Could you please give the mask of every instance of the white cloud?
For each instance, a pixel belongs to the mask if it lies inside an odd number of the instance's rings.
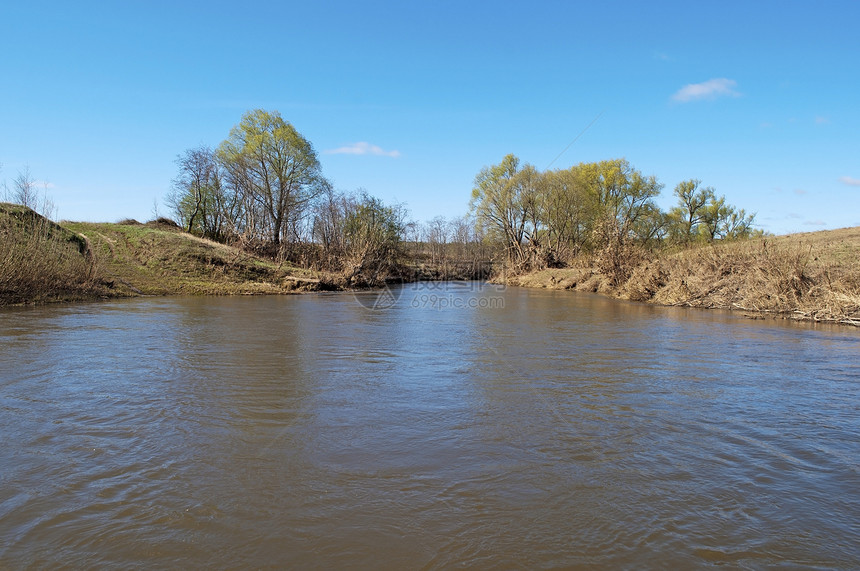
[[[802,224],[809,226],[819,226],[819,227],[828,225],[826,224],[828,223],[822,220],[818,219],[816,220],[812,220],[806,221]]]
[[[841,177],[840,177],[839,181],[846,185],[851,186],[860,186],[860,179],[856,179],[851,177],[845,176]]]
[[[724,78],[715,78],[701,83],[685,85],[672,96],[672,100],[680,102],[687,102],[699,100],[709,100],[724,96],[738,97],[742,94],[735,90],[737,82],[733,80]]]
[[[370,155],[394,157],[395,158],[400,156],[400,152],[396,150],[388,151],[383,150],[381,147],[365,142],[357,142],[339,148],[324,151],[324,154],[340,154],[363,155]]]
[[[829,124],[830,122],[831,121],[827,118],[822,116],[816,116],[815,119],[815,124],[820,125],[825,124]]]

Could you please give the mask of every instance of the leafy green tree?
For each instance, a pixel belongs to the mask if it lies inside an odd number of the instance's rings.
[[[258,109],[245,114],[240,123],[231,129],[230,136],[220,145],[217,153],[231,177],[231,182],[243,196],[249,198],[247,223],[277,245],[289,239],[291,226],[301,215],[310,202],[328,187],[328,182],[322,177],[319,161],[311,143],[277,112],[269,112]]]
[[[595,205],[595,214],[592,233],[592,247],[596,254],[596,264],[610,279],[613,285],[618,285],[627,279],[642,255],[642,245],[648,243],[657,228],[653,221],[658,219],[654,214],[659,211],[653,199],[659,195],[662,186],[654,176],[644,176],[623,158],[580,165],[590,194]]]
[[[470,207],[476,217],[477,223],[487,230],[488,234],[504,245],[508,263],[518,268],[525,268],[529,262],[529,246],[536,238],[537,203],[538,193],[538,172],[530,165],[525,165],[521,170],[519,159],[510,153],[497,165],[483,168],[475,178]]]
[[[596,206],[598,219],[595,229],[598,246],[604,246],[613,241],[643,240],[646,236],[639,236],[636,232],[639,220],[655,210],[654,198],[658,196],[663,186],[654,176],[645,176],[622,158],[579,165]]]
[[[667,232],[670,239],[675,243],[688,244],[697,240],[711,242],[721,239],[737,239],[749,237],[753,232],[754,215],[748,215],[743,209],[739,209],[727,203],[724,196],[717,196],[713,187],[700,188],[701,180],[691,179],[680,183],[675,188],[674,193],[678,200],[678,205],[672,208],[667,215]]]
[[[744,209],[739,209],[726,203],[725,197],[713,198],[706,207],[703,219],[701,232],[707,241],[712,242],[719,239],[730,240],[747,238],[754,233],[753,227],[755,214],[747,214]]]
[[[651,249],[662,244],[666,237],[669,224],[669,215],[661,210],[655,203],[649,202],[644,206],[642,211],[635,221],[632,226],[632,233],[637,239],[638,243],[647,248]]]
[[[763,235],[763,231],[754,229],[755,219],[755,213],[747,214],[744,209],[733,210],[733,209],[723,221],[723,228],[724,238],[731,239],[743,239],[755,236],[759,236]]]
[[[668,215],[670,222],[670,235],[674,241],[688,244],[699,235],[699,225],[706,221],[709,211],[709,205],[715,201],[715,190],[711,187],[700,188],[701,180],[691,179],[679,183],[674,190],[674,194],[678,199],[678,205],[670,210]]]
[[[542,230],[545,235],[544,243],[546,248],[544,256],[547,265],[555,265],[565,261],[570,261],[586,247],[595,215],[595,204],[590,195],[580,167],[574,167],[564,170],[546,171],[542,176],[538,206]]]

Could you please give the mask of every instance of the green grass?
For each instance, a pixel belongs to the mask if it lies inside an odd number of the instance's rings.
[[[308,270],[285,264],[280,266],[270,261],[255,257],[237,248],[196,237],[169,226],[155,223],[139,224],[118,224],[67,222],[66,227],[85,236],[99,261],[101,273],[106,284],[120,295],[168,295],[175,294],[208,295],[273,294],[315,290],[321,287],[319,277]]]
[[[196,237],[167,224],[65,222],[56,224],[21,206],[0,203],[0,304],[35,303],[68,300],[147,295],[231,295],[280,294],[334,288],[329,277],[308,270],[254,256],[240,249]]]

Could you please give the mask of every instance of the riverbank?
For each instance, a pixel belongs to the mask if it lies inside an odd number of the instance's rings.
[[[280,294],[347,289],[343,276],[314,271],[254,255],[247,251],[190,235],[168,221],[105,223],[65,222],[59,225],[21,206],[0,203],[0,305],[43,303],[154,295],[235,295]],[[635,267],[626,281],[617,285],[586,261],[576,267],[543,270],[522,275],[504,276],[495,280],[510,285],[595,292],[622,299],[663,305],[738,310],[753,318],[765,316],[860,326],[860,227],[694,247],[652,256]],[[412,264],[412,278],[432,279],[434,274],[424,266]]]
[[[596,292],[617,298],[662,305],[734,310],[743,312],[750,317],[772,317],[860,326],[860,227],[798,234],[697,247],[653,256],[637,265],[624,283],[613,287],[609,278],[590,266],[543,270],[522,275],[501,277],[498,281],[517,286]]]
[[[43,303],[152,295],[234,295],[281,294],[338,289],[336,277],[255,256],[241,249],[196,237],[183,231],[167,220],[153,221],[144,224],[131,220],[118,223],[53,222],[24,207],[0,203],[0,305]]]
[[[165,221],[142,224],[132,220],[120,224],[65,222],[67,228],[87,238],[89,246],[95,255],[105,286],[121,295],[239,295],[291,293],[335,288],[324,275],[286,263],[279,264],[241,249],[191,235]]]

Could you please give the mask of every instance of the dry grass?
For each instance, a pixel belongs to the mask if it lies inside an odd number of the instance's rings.
[[[5,304],[72,300],[92,297],[100,292],[97,276],[98,268],[86,239],[52,222],[28,208],[0,202],[0,305]]]
[[[588,267],[541,271],[505,280],[512,285],[593,291],[631,300],[667,305],[740,310],[753,314],[860,326],[860,227],[839,230],[766,238],[694,248],[640,260],[625,282],[613,287],[611,277],[604,275],[597,269]]]
[[[626,297],[667,305],[731,309],[808,320],[860,325],[860,231],[852,229],[821,233],[771,238],[701,248],[683,252],[658,260],[632,277],[625,288]]]

